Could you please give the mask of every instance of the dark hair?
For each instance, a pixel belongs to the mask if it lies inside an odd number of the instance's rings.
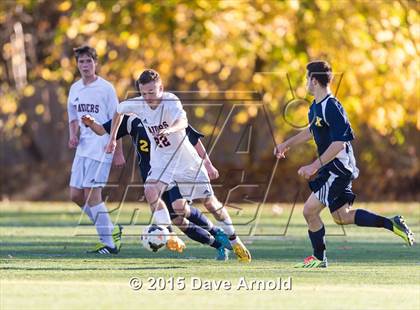
[[[162,81],[158,72],[152,69],[147,69],[143,71],[135,82],[136,89],[139,91],[140,90],[139,88],[140,84],[143,85],[153,81]]]
[[[75,56],[76,60],[78,60],[81,55],[87,55],[96,61],[97,59],[97,54],[95,49],[87,45],[83,45],[83,46],[73,49]]]
[[[309,78],[314,78],[324,87],[325,87],[331,82],[332,78],[332,70],[330,65],[325,61],[314,61],[307,64],[306,68],[308,71]]]

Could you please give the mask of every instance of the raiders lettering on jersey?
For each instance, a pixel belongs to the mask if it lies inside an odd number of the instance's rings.
[[[166,121],[164,121],[158,126],[146,126],[146,127],[150,133],[154,135],[158,133],[160,129],[168,128],[169,126]]]
[[[81,103],[77,105],[77,111],[80,112],[95,113],[99,113],[99,106],[97,103],[96,105],[92,104],[85,104]]]

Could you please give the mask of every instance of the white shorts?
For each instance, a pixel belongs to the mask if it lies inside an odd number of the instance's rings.
[[[147,180],[156,180],[164,183],[168,185],[168,190],[174,186],[178,186],[181,194],[185,200],[192,201],[198,199],[208,198],[214,195],[214,193],[207,173],[203,166],[198,171],[192,172],[190,171],[189,173],[184,171],[178,172],[170,171],[172,170],[161,168],[163,169],[152,168],[149,172]]]
[[[82,189],[83,188],[93,188],[104,187],[107,182],[109,174],[111,167],[111,163],[97,161],[86,157],[75,156],[72,167],[71,171],[70,186],[76,188]]]

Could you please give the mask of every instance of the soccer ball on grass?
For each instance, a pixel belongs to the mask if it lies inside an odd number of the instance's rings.
[[[167,228],[156,224],[152,224],[145,227],[142,236],[141,234],[141,239],[143,247],[150,251],[155,252],[159,251],[165,248],[166,242],[168,241],[170,233]]]

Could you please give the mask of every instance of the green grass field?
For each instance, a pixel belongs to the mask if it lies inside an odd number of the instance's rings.
[[[94,309],[164,309],[380,309],[420,309],[420,248],[417,244],[410,248],[404,245],[400,238],[387,231],[350,226],[343,228],[334,224],[326,209],[323,213],[326,225],[329,268],[324,270],[294,270],[293,265],[311,253],[304,220],[301,214],[301,205],[296,207],[291,217],[292,206],[287,204],[267,205],[258,211],[252,206],[244,206],[241,211],[230,210],[238,231],[253,254],[252,264],[239,264],[234,257],[226,262],[218,262],[213,259],[215,251],[188,240],[186,252],[179,254],[171,253],[165,250],[156,254],[146,251],[141,247],[138,236],[150,215],[147,206],[130,204],[114,212],[112,217],[125,226],[123,248],[119,256],[101,257],[85,254],[96,242],[94,227],[78,226],[80,215],[77,208],[69,203],[45,203],[15,202],[0,204],[0,309]],[[420,232],[420,207],[419,203],[403,204],[393,203],[371,204],[360,204],[356,207],[365,207],[388,215],[403,214],[417,236]],[[292,290],[235,290],[240,277],[247,280],[260,279],[292,278]],[[166,279],[186,277],[186,289],[148,290],[148,277],[162,277]],[[233,285],[232,290],[191,290],[190,277],[198,277],[204,280],[229,280]],[[134,291],[128,286],[131,277],[138,277],[145,282],[142,290]],[[256,236],[249,237],[250,232]]]

